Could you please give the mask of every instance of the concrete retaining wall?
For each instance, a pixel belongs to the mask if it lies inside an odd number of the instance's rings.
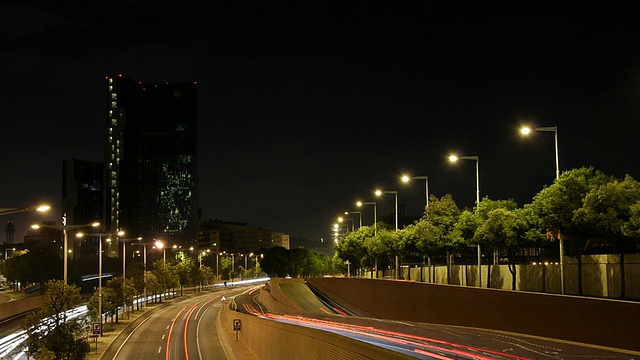
[[[28,297],[24,297],[19,300],[0,303],[0,321],[4,320],[9,319],[15,316],[41,308],[43,304],[43,300],[42,296],[32,296]]]
[[[241,323],[241,329],[237,334],[242,346],[233,346],[234,355],[239,359],[257,358],[261,360],[280,360],[284,359],[293,360],[321,360],[330,359],[334,360],[385,359],[416,359],[414,358],[332,333],[256,317],[233,311],[226,304],[220,316],[221,325],[226,329],[233,328],[233,319],[239,319]],[[235,334],[225,331],[231,344],[235,341]],[[249,356],[241,352],[248,351],[254,356]],[[254,355],[259,353],[259,357]]]
[[[638,336],[640,332],[640,303],[612,300],[504,290],[387,280],[347,278],[312,278],[307,281],[308,286],[333,299],[360,315],[391,319],[482,328],[519,333],[624,349],[640,351]]]

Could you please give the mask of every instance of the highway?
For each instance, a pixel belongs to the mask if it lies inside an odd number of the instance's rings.
[[[200,296],[188,297],[180,301],[173,302],[164,307],[159,309],[129,328],[115,340],[103,355],[101,359],[134,359],[138,360],[153,359],[189,359],[193,360],[208,359],[225,359],[230,358],[220,340],[217,317],[226,302],[230,302],[238,294],[246,291],[246,287],[223,289],[219,291]]]
[[[566,359],[570,358],[591,359],[640,359],[640,354],[629,351],[519,334],[466,327],[433,324],[354,316],[337,303],[318,298],[305,283],[292,281],[278,284],[280,291],[301,310],[289,313],[275,312],[268,309],[259,301],[260,291],[264,291],[265,284],[226,288],[196,296],[185,296],[149,312],[132,323],[105,351],[101,359],[167,359],[234,359],[225,340],[220,335],[229,324],[220,324],[218,317],[220,311],[237,311],[264,319],[336,334],[376,346],[383,350],[396,352],[399,358],[434,359]],[[260,354],[255,354],[255,358],[260,359]],[[389,306],[402,306],[397,303]]]

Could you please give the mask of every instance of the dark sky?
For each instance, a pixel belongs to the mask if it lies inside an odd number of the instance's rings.
[[[589,165],[614,176],[640,176],[640,28],[633,2],[576,3],[572,6],[470,5],[478,2],[279,2],[275,5],[187,6],[178,1],[5,1],[0,4],[0,47],[1,65],[0,207],[21,207],[47,200],[57,206],[46,219],[59,221],[63,159],[103,160],[104,76],[119,74],[144,82],[199,82],[199,202],[204,218],[248,223],[316,241],[331,239],[331,226],[339,214],[355,209],[355,200],[378,201],[378,216],[394,215],[393,194],[374,199],[374,188],[396,191],[408,215],[420,215],[424,206],[424,180],[405,185],[397,180],[403,172],[428,176],[430,192],[439,197],[451,193],[460,207],[472,207],[475,200],[475,163],[467,160],[453,166],[446,160],[449,153],[479,156],[480,196],[495,199],[513,198],[522,206],[555,178],[554,134],[538,132],[525,139],[517,133],[520,125],[558,126],[560,171]],[[18,243],[35,215],[15,216]],[[372,224],[372,206],[363,208],[363,224]]]

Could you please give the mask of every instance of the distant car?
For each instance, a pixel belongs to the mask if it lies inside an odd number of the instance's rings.
[[[4,286],[0,286],[0,291],[5,291],[6,289],[6,287]]]

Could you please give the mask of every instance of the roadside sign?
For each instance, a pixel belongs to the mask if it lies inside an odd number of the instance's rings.
[[[94,322],[92,325],[92,334],[95,335],[100,335],[101,333],[101,323],[99,322]]]
[[[241,329],[241,320],[239,319],[233,319],[233,327],[234,331],[240,331]]]

